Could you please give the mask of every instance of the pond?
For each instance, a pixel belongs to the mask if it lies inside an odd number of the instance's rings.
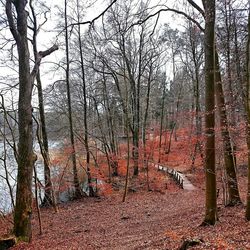
[[[17,166],[14,156],[13,151],[10,146],[6,146],[5,152],[4,150],[4,146],[3,142],[0,142],[0,158],[1,156],[0,165],[0,212],[5,214],[9,212],[13,209],[10,193],[10,187],[15,195],[16,186]],[[39,157],[35,164],[38,178],[41,183],[44,183],[44,175],[43,162],[41,157]],[[58,196],[58,200],[64,202],[69,200],[72,190],[68,189],[67,191],[61,192]],[[49,141],[49,149],[59,149],[63,142],[57,141]],[[39,146],[36,142],[34,145],[34,151],[39,154]],[[56,169],[52,169],[52,175],[57,173]],[[6,177],[6,173],[9,181],[9,187],[7,184]],[[41,188],[40,197],[43,198],[43,192]],[[86,189],[86,183],[83,183],[84,189]],[[5,163],[3,160],[4,156],[6,159]]]

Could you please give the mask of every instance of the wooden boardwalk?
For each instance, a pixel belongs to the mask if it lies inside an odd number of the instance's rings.
[[[163,171],[170,175],[184,190],[191,191],[196,189],[196,188],[188,179],[184,174],[179,172],[174,169],[167,167],[159,165],[155,165],[155,167],[162,171]]]

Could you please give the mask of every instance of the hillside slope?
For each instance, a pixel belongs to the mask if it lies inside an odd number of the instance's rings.
[[[33,240],[31,244],[22,243],[12,249],[99,249],[108,250],[115,249],[119,250],[136,249],[178,249],[186,239],[200,239],[203,243],[190,249],[250,249],[249,235],[250,231],[250,227],[244,218],[244,211],[243,207],[230,208],[219,207],[219,214],[220,220],[215,227],[198,227],[203,218],[204,191],[199,190],[193,191],[175,190],[165,193],[143,191],[129,194],[127,202],[122,203],[120,194],[112,195],[112,198],[99,198],[85,199],[60,205],[60,211],[56,214],[50,209],[42,209],[43,229],[43,234],[39,235],[37,220],[34,216],[34,229]]]

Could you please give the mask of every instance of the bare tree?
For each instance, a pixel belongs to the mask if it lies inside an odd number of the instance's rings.
[[[89,139],[88,122],[87,111],[88,107],[87,98],[87,91],[85,73],[85,68],[84,64],[83,53],[81,37],[81,27],[79,24],[77,27],[77,34],[78,42],[80,57],[81,78],[82,82],[83,102],[83,112],[84,132],[84,141],[86,152],[86,165],[88,181],[89,196],[94,198],[95,194],[95,193],[91,184],[90,162],[90,156]],[[79,0],[77,0],[77,18],[78,24],[80,21],[80,11]]]
[[[66,51],[65,49],[66,57],[66,77],[67,97],[68,113],[69,123],[70,141],[72,149],[72,154],[71,156],[73,168],[74,184],[75,191],[74,192],[74,198],[80,198],[82,195],[82,193],[78,177],[78,175],[77,164],[76,159],[75,140],[73,127],[72,108],[71,97],[70,84],[70,80],[69,76],[70,72],[69,48],[68,24],[67,4],[66,0],[64,2],[64,11],[65,31],[65,43]]]

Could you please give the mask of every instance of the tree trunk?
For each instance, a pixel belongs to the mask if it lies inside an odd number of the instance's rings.
[[[123,34],[122,37],[122,42],[121,47],[124,59],[128,74],[131,88],[132,103],[133,121],[133,129],[131,130],[133,138],[132,143],[133,141],[132,155],[134,164],[133,175],[136,176],[139,174],[139,141],[140,119],[140,94],[142,70],[142,53],[144,38],[144,30],[142,27],[142,30],[140,34],[140,38],[138,56],[138,73],[137,80],[135,80],[134,72],[132,71],[131,64],[126,54],[125,43],[125,38]]]
[[[107,141],[102,124],[102,121],[99,110],[98,109],[98,104],[95,97],[93,96],[92,96],[94,103],[95,110],[97,115],[98,126],[101,133],[101,141],[103,145],[105,154],[107,159],[108,167],[108,181],[110,182],[112,181],[112,177],[111,170],[112,165],[111,163],[112,159],[110,159],[110,148]]]
[[[40,150],[43,158],[44,166],[44,179],[45,183],[44,192],[44,198],[42,204],[44,206],[48,206],[52,205],[56,208],[54,209],[57,210],[51,178],[50,167],[49,150],[47,134],[46,128],[46,124],[44,106],[43,95],[42,84],[40,75],[40,71],[38,68],[36,77],[38,96],[39,113],[40,117],[41,131],[42,140],[38,139],[40,147]],[[37,20],[34,8],[32,4],[33,3],[31,0],[29,4],[31,9],[33,20],[33,41],[32,41],[34,57],[36,62],[38,59],[37,39],[38,31],[38,27]]]
[[[247,105],[246,103],[247,109],[247,137],[248,155],[248,185],[247,198],[246,217],[247,220],[250,221],[250,9],[249,7],[248,24],[248,32],[247,51]]]
[[[161,101],[161,109],[160,124],[159,141],[158,160],[158,169],[161,162],[161,154],[162,140],[163,126],[164,110],[165,105],[166,91],[166,87],[165,78],[167,77],[164,77],[163,90]]]
[[[53,205],[56,209],[56,204],[53,189],[51,178],[50,167],[49,150],[47,133],[46,126],[45,113],[44,109],[43,94],[41,80],[40,75],[40,71],[38,71],[37,78],[36,76],[38,95],[39,107],[40,121],[41,127],[42,141],[42,145],[40,145],[41,149],[41,153],[43,158],[44,166],[44,180],[45,184],[44,191],[44,198],[42,202],[43,207],[44,206],[48,206]]]
[[[146,162],[146,168],[148,173],[148,163],[146,151],[146,132],[148,116],[149,105],[150,97],[151,85],[152,67],[153,67],[152,62],[149,67],[149,74],[147,82],[147,86],[146,103],[145,111],[142,130],[142,134],[143,150],[143,160],[145,164]]]
[[[104,98],[104,102],[107,112],[107,121],[109,138],[109,142],[112,155],[111,161],[112,175],[113,176],[118,176],[118,162],[116,157],[117,155],[117,149],[115,141],[114,122],[111,111],[111,107],[110,106],[108,93],[106,79],[104,72],[103,75],[103,85],[104,89],[103,90]]]
[[[73,127],[72,111],[71,102],[70,82],[69,81],[69,53],[68,34],[67,7],[67,2],[66,0],[64,1],[65,7],[65,32],[65,36],[66,56],[66,78],[67,94],[68,114],[69,119],[70,135],[70,140],[72,151],[71,160],[72,158],[73,172],[73,179],[75,191],[74,192],[74,198],[77,199],[81,197],[82,196],[82,192],[80,186],[78,175],[76,160],[75,143]]]
[[[205,36],[204,40],[205,54],[205,92],[206,90],[205,99],[205,130],[206,138],[205,151],[206,191],[206,204],[205,217],[202,225],[213,225],[216,223],[217,219],[216,182],[215,155],[215,133],[214,128],[215,124],[214,103],[215,102],[214,97],[215,92],[214,87],[214,54],[215,50],[214,46],[215,20],[215,0],[204,0],[205,16]]]
[[[203,156],[201,143],[200,139],[202,132],[202,119],[201,115],[200,98],[200,85],[199,68],[196,39],[194,38],[195,34],[192,30],[194,29],[191,25],[190,27],[190,34],[189,38],[191,47],[192,56],[192,60],[194,64],[194,75],[193,79],[194,85],[194,92],[195,120],[195,129],[196,129],[195,133],[197,141],[196,142],[194,148],[194,152],[192,158],[192,169],[194,169],[194,166],[197,153],[199,150],[202,160]]]
[[[232,26],[231,19],[231,0],[229,0],[224,2],[225,4],[225,16],[226,36],[226,65],[227,79],[229,94],[229,100],[230,104],[229,109],[230,120],[230,124],[234,129],[236,125],[235,102],[235,100],[234,95],[232,78],[231,55],[231,24]]]
[[[229,131],[228,120],[227,116],[223,90],[220,71],[218,55],[217,51],[215,51],[215,88],[217,104],[219,113],[221,134],[223,142],[223,149],[225,166],[227,177],[229,197],[227,205],[232,206],[236,205],[241,204],[236,174],[234,163],[233,151],[232,149]]]
[[[25,8],[27,2],[24,0],[17,1],[14,3],[10,0],[6,0],[6,12],[11,31],[17,45],[19,64],[19,90],[18,113],[18,127],[19,133],[18,156],[18,169],[17,180],[16,203],[14,214],[14,234],[26,241],[30,241],[32,237],[31,223],[32,209],[32,179],[34,162],[36,158],[33,152],[32,127],[32,108],[31,104],[32,94],[32,85],[29,61],[30,57],[28,45],[27,30],[27,20],[28,14]],[[16,27],[15,24],[12,7],[12,2],[15,6],[16,16]]]
[[[239,49],[238,38],[238,32],[239,32],[237,28],[236,18],[236,14],[234,14],[233,27],[234,25],[234,48],[235,62],[235,66],[237,78],[237,82],[236,83],[239,87],[241,91],[240,90],[241,96],[244,100],[244,98],[245,93],[244,92],[245,88],[242,73],[243,71],[241,67],[241,58]],[[245,113],[246,111],[246,107],[243,102],[242,104],[244,112]]]
[[[86,154],[86,163],[88,182],[89,196],[92,197],[96,196],[93,188],[91,184],[91,180],[90,163],[90,151],[89,146],[88,131],[87,112],[87,94],[85,76],[84,62],[83,57],[83,53],[81,39],[81,32],[80,25],[76,26],[78,27],[77,34],[78,32],[78,42],[80,53],[81,72],[82,74],[82,86],[84,102],[84,118],[83,116],[84,122],[84,139]],[[79,1],[77,1],[77,14],[78,22],[80,22],[79,3]]]
[[[127,86],[126,88],[126,95],[125,99],[126,107],[125,120],[126,118],[125,125],[126,123],[125,129],[126,127],[127,146],[127,159],[126,172],[126,176],[124,190],[122,201],[123,202],[125,202],[128,190],[129,181],[129,177],[130,159],[130,146],[129,129],[129,118],[128,109],[129,111],[128,102],[128,95]],[[124,77],[124,81],[126,81],[125,78],[125,74]]]
[[[40,51],[36,60],[32,72],[30,72],[30,63],[29,65],[30,56],[28,44],[27,29],[28,26],[27,21],[28,13],[25,9],[27,2],[26,0],[13,1],[7,0],[5,6],[10,30],[16,42],[18,54],[19,74],[19,89],[18,112],[18,122],[19,140],[17,158],[18,169],[17,178],[16,203],[14,214],[14,227],[13,231],[16,236],[25,241],[31,241],[32,235],[31,225],[32,209],[32,185],[33,167],[37,157],[33,151],[32,112],[32,108],[31,104],[32,98],[32,90],[35,78],[40,65],[41,59],[59,48],[55,45],[46,51]],[[15,12],[13,9],[13,4],[15,8]]]

